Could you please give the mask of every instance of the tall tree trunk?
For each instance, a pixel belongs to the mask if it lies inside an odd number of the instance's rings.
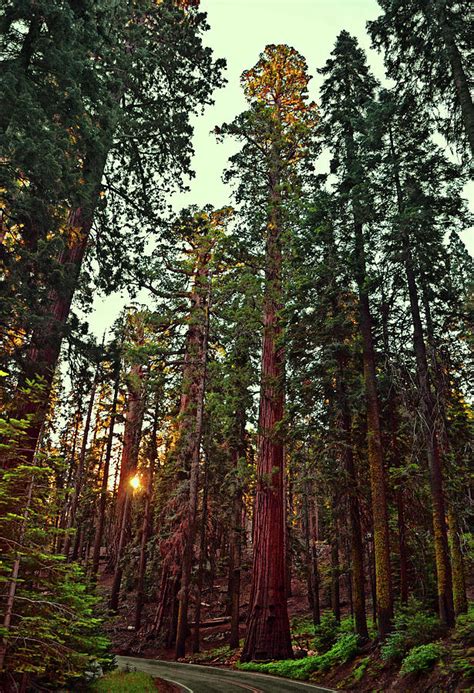
[[[66,279],[60,289],[51,289],[42,317],[42,324],[32,334],[29,347],[27,351],[20,383],[20,387],[28,381],[36,381],[41,383],[41,389],[36,397],[26,396],[20,393],[12,408],[12,417],[19,419],[30,418],[25,438],[26,443],[23,456],[25,464],[32,464],[41,432],[46,418],[54,374],[60,351],[62,339],[74,292],[77,285],[81,266],[85,253],[93,218],[78,208],[69,215],[67,226],[70,234],[65,234],[65,245],[57,260]]]
[[[66,528],[69,531],[65,538],[63,553],[68,559],[71,544],[72,532],[75,526],[77,512],[85,474],[85,460],[87,449],[90,428],[99,374],[99,366],[98,364],[93,383],[84,426],[82,443],[78,461],[76,476]],[[77,556],[78,545],[75,541],[75,546],[71,560],[75,560]]]
[[[337,503],[334,500],[333,505],[332,529],[331,546],[331,587],[330,591],[331,597],[331,608],[334,616],[337,622],[340,622],[340,618],[341,614],[340,609],[340,595],[339,574],[340,570],[339,563],[339,541],[337,516],[335,512]]]
[[[126,489],[120,530],[117,547],[116,560],[111,591],[109,601],[109,607],[111,611],[117,612],[118,610],[121,584],[123,573],[122,558],[127,542],[128,520],[129,520],[132,489]]]
[[[128,380],[128,391],[120,468],[120,472],[115,505],[115,533],[114,550],[117,547],[121,530],[124,509],[131,479],[137,470],[138,456],[145,401],[144,382],[144,372],[142,363],[134,363],[130,369]],[[137,346],[142,345],[144,340],[144,331],[143,324],[139,321],[135,337]],[[116,556],[114,554],[113,558],[114,564]]]
[[[385,474],[383,459],[375,360],[372,332],[372,321],[369,304],[369,296],[364,287],[366,282],[364,245],[362,225],[356,224],[356,243],[360,269],[358,281],[359,287],[360,325],[363,347],[364,378],[367,412],[368,455],[371,491],[371,501],[374,535],[375,572],[377,605],[377,619],[379,636],[383,639],[390,632],[393,613],[393,604],[390,559],[390,552],[388,514]]]
[[[58,510],[58,528],[64,529],[67,519],[67,512],[69,504],[69,493],[68,489],[70,488],[74,471],[76,450],[79,428],[82,418],[81,408],[80,407],[75,412],[74,416],[75,420],[72,443],[66,476],[64,483],[65,495],[60,507]],[[54,541],[54,552],[60,552],[64,544],[62,536],[58,533]]]
[[[110,414],[110,419],[102,478],[97,521],[93,550],[92,565],[91,571],[92,579],[96,578],[99,568],[100,556],[105,524],[105,518],[107,502],[107,495],[111,458],[114,436],[114,429],[117,412],[117,405],[120,383],[120,363],[116,363],[115,368],[115,377],[113,395]]]
[[[409,249],[405,248],[405,265],[413,324],[415,353],[425,432],[425,438],[430,476],[432,504],[432,510],[438,593],[439,612],[442,622],[449,626],[454,625],[454,612],[451,571],[445,510],[443,483],[442,464],[436,427],[435,408],[430,384],[427,360],[418,301],[418,293],[414,273],[409,256]]]
[[[196,531],[197,506],[198,500],[200,455],[202,434],[207,368],[207,354],[209,330],[211,280],[208,275],[207,297],[201,297],[204,316],[203,334],[201,342],[198,346],[198,353],[193,355],[198,357],[198,385],[195,422],[195,428],[192,434],[192,448],[191,467],[189,477],[189,486],[188,513],[183,546],[181,577],[181,588],[178,595],[179,605],[177,625],[175,659],[185,657],[185,644],[188,631],[188,609],[192,564]],[[206,277],[209,268],[205,265]]]
[[[281,267],[282,263],[281,242],[278,214],[280,200],[276,180],[272,201],[272,208],[267,232],[264,307],[260,405],[259,410],[259,452],[257,466],[257,485],[254,516],[254,545],[253,574],[246,639],[241,657],[241,661],[293,658],[286,596],[284,467],[284,448],[282,435],[279,429],[284,416],[284,359],[281,318],[282,296]]]
[[[468,609],[464,564],[459,535],[459,530],[456,515],[453,509],[449,506],[448,513],[449,541],[451,553],[452,576],[453,590],[454,607],[456,615],[467,613]]]
[[[432,505],[432,515],[435,553],[439,613],[441,621],[450,627],[454,625],[454,611],[452,581],[444,498],[442,464],[438,438],[434,400],[432,392],[419,303],[418,289],[416,282],[407,227],[402,227],[402,246],[413,327],[413,338],[419,391],[421,400],[425,440],[430,478]],[[394,171],[398,209],[401,214],[405,207],[395,148],[391,128],[389,132],[391,153]]]
[[[231,543],[233,576],[232,579],[232,587],[230,597],[231,612],[230,639],[229,644],[231,648],[239,648],[240,597],[241,572],[242,552],[242,492],[238,491],[234,496],[232,514],[232,538]]]
[[[145,389],[143,379],[143,368],[141,364],[134,364],[131,369],[131,376],[124,432],[124,441],[122,454],[119,485],[117,495],[114,546],[115,551],[114,562],[114,576],[110,598],[110,609],[114,611],[118,610],[121,583],[123,571],[122,561],[124,552],[130,536],[130,516],[132,491],[130,485],[130,481],[137,469],[138,458],[145,403]],[[142,343],[143,339],[142,325],[138,327],[138,344]]]
[[[303,517],[307,571],[308,593],[309,604],[311,609],[314,627],[319,625],[321,617],[320,610],[319,587],[318,565],[317,560],[316,545],[315,547],[317,537],[310,509],[310,483],[307,477],[306,462],[305,458],[304,465],[303,506]]]
[[[368,639],[368,633],[366,617],[364,561],[362,533],[359,502],[358,482],[354,460],[351,427],[351,415],[348,403],[346,387],[344,376],[344,367],[342,357],[338,358],[338,372],[336,382],[341,413],[344,449],[343,456],[348,485],[347,491],[349,503],[349,513],[351,536],[351,564],[352,578],[351,582],[352,600],[356,633],[364,640]]]
[[[193,653],[200,653],[200,634],[201,612],[201,605],[204,576],[204,568],[206,557],[207,527],[208,515],[208,508],[209,474],[207,453],[204,456],[204,480],[203,489],[202,512],[200,532],[198,572],[196,586],[196,596],[195,615],[194,619],[195,623],[193,634]]]
[[[397,522],[399,557],[400,600],[402,604],[407,604],[408,600],[408,561],[406,541],[405,502],[403,487],[399,482],[395,490],[395,497],[397,512]],[[387,412],[390,434],[391,464],[395,467],[400,467],[402,464],[399,447],[398,438],[398,418],[397,397],[394,383],[393,382],[388,399]],[[387,355],[390,354],[389,327],[388,328],[389,306],[382,296],[382,305],[381,309],[384,350]]]
[[[373,535],[372,535],[367,543],[367,561],[369,572],[369,576],[371,589],[372,603],[372,616],[374,625],[378,624],[377,623],[377,613],[378,615],[377,605],[376,573],[374,544]]]
[[[358,198],[354,193],[352,200],[354,240],[354,257],[355,277],[358,289],[359,303],[359,326],[362,339],[364,385],[366,398],[368,459],[371,491],[371,503],[374,538],[375,570],[378,632],[381,639],[385,638],[391,628],[393,613],[393,602],[390,557],[390,549],[387,496],[380,421],[380,409],[377,389],[376,362],[372,330],[372,320],[367,283],[368,279],[367,275],[364,230],[362,221],[364,217]],[[353,130],[349,124],[346,137],[346,156],[348,169],[352,170],[357,159]],[[350,180],[352,191],[354,191],[355,181]]]
[[[159,396],[159,392],[155,394],[156,399],[149,451],[149,463],[147,473],[145,497],[145,505],[140,540],[140,554],[137,581],[135,613],[135,629],[140,630],[145,591],[145,579],[147,560],[147,544],[152,530],[153,492],[154,479],[156,464],[158,456],[157,439],[160,405],[161,407],[161,402]]]
[[[287,598],[292,597],[292,575],[293,559],[292,536],[292,529],[291,525],[293,512],[293,484],[291,474],[291,470],[287,468],[287,472],[284,479],[285,516],[285,525],[286,529],[285,536],[286,573],[286,592]],[[287,452],[284,449],[284,458]]]
[[[232,571],[232,575],[230,597],[230,614],[231,618],[230,635],[230,648],[239,648],[240,597],[241,570],[242,554],[242,536],[243,530],[242,523],[243,501],[241,482],[237,479],[233,498],[232,517],[232,523],[230,544],[230,548]],[[238,462],[241,457],[245,455],[245,439],[242,439],[241,447],[234,450],[234,468],[237,469]],[[241,433],[243,437],[245,434],[245,422],[244,429]]]

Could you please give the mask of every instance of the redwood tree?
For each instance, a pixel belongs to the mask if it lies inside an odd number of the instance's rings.
[[[255,67],[243,73],[241,80],[250,108],[221,130],[243,141],[243,149],[232,160],[232,173],[240,178],[239,195],[248,203],[252,198],[257,206],[257,224],[263,225],[264,257],[263,338],[262,345],[260,402],[258,428],[257,488],[254,512],[254,545],[253,576],[246,639],[241,660],[292,658],[292,651],[287,608],[286,576],[284,476],[284,424],[285,376],[283,302],[283,263],[285,248],[285,235],[289,233],[289,208],[295,192],[301,188],[301,167],[311,149],[313,132],[317,117],[315,104],[308,102],[306,62],[296,50],[285,45],[268,45]]]

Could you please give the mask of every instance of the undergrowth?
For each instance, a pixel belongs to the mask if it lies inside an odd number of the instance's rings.
[[[357,654],[358,646],[358,639],[356,635],[350,633],[344,635],[325,653],[296,660],[283,660],[265,663],[250,662],[248,663],[237,663],[237,668],[246,671],[260,672],[300,680],[307,680],[313,672],[323,672],[328,670],[336,665],[344,663],[350,660]]]
[[[371,653],[357,661],[345,683],[356,687],[365,678],[375,679],[377,670],[386,668],[389,662],[389,670],[394,670],[394,664],[398,663],[397,669],[402,677],[409,675],[415,676],[425,674],[436,665],[441,677],[455,675],[464,681],[474,676],[474,666],[469,660],[470,646],[474,645],[474,608],[472,604],[468,613],[458,617],[455,630],[447,632],[435,614],[422,609],[421,603],[414,601],[398,610],[394,619],[394,629],[380,648],[372,648]],[[295,620],[292,625],[293,636],[307,637],[314,631],[313,644],[318,653],[301,659],[264,662],[236,663],[236,667],[241,670],[258,672],[300,680],[308,680],[312,674],[320,674],[354,659],[358,652],[358,637],[352,632],[353,624],[351,617],[345,617],[339,624],[330,613],[323,615],[320,625],[315,628],[311,622],[305,619]],[[371,629],[371,639],[375,640],[377,634]]]
[[[402,606],[395,615],[393,631],[388,636],[381,648],[381,658],[388,661],[401,661],[413,647],[430,643],[439,638],[443,633],[443,628],[437,616],[423,609],[419,602],[414,600],[406,606]]]
[[[400,671],[401,675],[414,674],[419,674],[428,671],[437,662],[444,652],[444,648],[438,643],[427,643],[429,644],[420,645],[412,648],[406,656],[404,657]]]

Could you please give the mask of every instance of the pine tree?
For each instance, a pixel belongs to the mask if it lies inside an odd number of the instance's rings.
[[[92,670],[103,659],[109,644],[101,632],[101,621],[92,614],[98,600],[87,592],[84,575],[78,566],[65,563],[64,557],[54,552],[58,534],[55,519],[63,494],[55,488],[54,479],[63,462],[53,452],[36,456],[33,464],[24,460],[24,440],[27,434],[28,422],[0,419],[1,433],[10,440],[5,453],[15,457],[17,464],[10,470],[2,470],[0,482],[0,509],[2,541],[6,541],[6,549],[2,555],[1,578],[6,590],[2,595],[2,614],[0,654],[0,684],[3,690],[17,690],[17,684],[26,689],[30,683],[74,685],[81,680],[86,670]],[[18,496],[18,488],[27,490],[26,496]],[[14,501],[17,512],[8,511]]]
[[[333,166],[338,178],[336,193],[339,197],[344,224],[352,226],[353,240],[352,265],[359,296],[359,326],[363,348],[364,377],[367,411],[368,454],[371,483],[376,569],[378,630],[381,637],[385,637],[390,628],[393,609],[391,581],[388,511],[381,433],[379,396],[377,391],[376,360],[373,335],[373,322],[370,304],[370,277],[367,265],[367,237],[372,214],[370,208],[369,170],[361,141],[364,135],[366,110],[374,96],[376,83],[368,68],[363,51],[358,47],[356,39],[344,31],[338,37],[332,56],[320,71],[325,77],[322,89],[321,105],[325,112],[326,141],[334,156]]]
[[[407,95],[397,102],[385,92],[382,104],[375,114],[376,128],[385,127],[385,164],[387,170],[380,187],[386,194],[391,189],[393,210],[391,214],[393,229],[390,246],[400,256],[405,272],[413,331],[413,341],[421,409],[430,477],[433,517],[433,531],[436,561],[439,608],[440,619],[450,627],[454,624],[452,585],[446,519],[445,485],[442,460],[443,450],[439,416],[434,398],[441,396],[441,386],[436,376],[436,364],[430,364],[429,345],[432,341],[431,308],[425,285],[429,267],[442,267],[446,261],[442,237],[447,225],[462,223],[465,214],[460,194],[461,177],[457,167],[451,163],[431,140],[425,111],[413,96]]]
[[[461,148],[466,140],[474,155],[474,109],[469,84],[469,55],[472,27],[466,19],[470,12],[469,3],[463,0],[437,0],[430,2],[423,0],[377,0],[384,13],[374,21],[368,22],[368,28],[375,46],[383,51],[388,76],[396,80],[402,89],[416,90],[431,110],[431,114],[441,123],[443,133]]]

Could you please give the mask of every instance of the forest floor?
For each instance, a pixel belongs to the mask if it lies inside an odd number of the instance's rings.
[[[396,663],[384,661],[380,655],[380,646],[372,642],[361,648],[350,660],[311,674],[306,681],[333,689],[367,692],[400,691],[411,693],[454,693],[458,691],[474,691],[474,681],[472,677],[474,649],[469,639],[465,640],[456,632],[437,641],[443,652],[443,656],[437,664],[426,672],[404,675],[400,674],[400,662]],[[133,625],[135,594],[131,589],[122,599],[118,615],[107,623],[107,633],[112,641],[114,654],[174,661],[174,650],[160,647],[154,640],[134,631]],[[192,655],[192,636],[188,639],[186,662],[234,669],[238,662],[240,650],[229,650],[229,622],[211,626],[207,625],[201,629],[200,652]],[[292,581],[292,595],[288,600],[294,646],[311,657],[315,655],[305,584],[297,580]],[[212,588],[203,591],[201,621],[207,624],[216,619],[222,619],[225,610],[226,580],[216,580]],[[153,621],[155,610],[155,604],[147,604],[144,609],[143,615],[144,633]],[[242,586],[242,615],[246,611],[250,586],[248,577]],[[111,581],[108,575],[102,575],[101,588],[105,602]],[[349,606],[342,589],[341,606],[343,615],[348,613]],[[329,596],[322,594],[322,610],[329,609]],[[241,618],[240,637],[245,638],[245,619]]]

